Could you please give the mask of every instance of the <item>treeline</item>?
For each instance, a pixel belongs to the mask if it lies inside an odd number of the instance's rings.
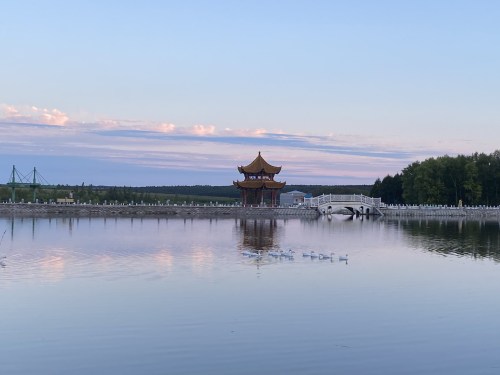
[[[150,186],[133,188],[136,192],[166,194],[176,194],[213,197],[240,198],[240,192],[234,185],[222,186],[196,185],[194,186]],[[367,195],[371,192],[372,185],[339,185],[335,186],[325,185],[287,185],[280,191],[284,193],[296,190],[307,193],[310,193],[314,196],[325,194],[362,194]]]
[[[201,204],[219,203],[232,204],[240,202],[240,191],[232,185],[222,186],[199,185],[195,186],[157,186],[137,187],[97,186],[81,184],[83,185],[59,185],[49,188],[40,188],[36,190],[36,198],[33,197],[33,189],[16,187],[16,202],[54,202],[59,198],[73,198],[75,202],[99,204],[106,203],[131,204],[139,203],[152,204],[188,204],[192,203]],[[361,194],[368,195],[372,185],[352,185],[338,186],[316,185],[288,185],[281,192],[297,190],[317,196],[323,194]],[[11,188],[6,186],[0,186],[0,198],[2,202],[9,202],[11,198]]]
[[[318,196],[324,194],[358,194],[369,195],[372,185],[337,185],[333,186],[329,185],[287,185],[281,192],[289,192],[295,190],[303,192],[312,194],[314,196]]]
[[[461,155],[455,157],[445,156],[427,159],[423,162],[417,161],[409,165],[399,174],[392,176],[388,175],[383,180],[377,179],[371,190],[370,195],[374,197],[380,197],[384,203],[395,204],[431,204],[458,205],[461,201],[462,205],[500,205],[500,196],[499,192],[500,180],[500,151],[498,150],[488,155],[483,153],[475,153],[469,156]]]
[[[206,196],[195,194],[187,189],[175,189],[170,193],[164,193],[157,189],[151,189],[140,187],[95,186],[94,185],[59,185],[48,188],[40,188],[36,190],[36,200],[34,197],[32,189],[20,187],[16,188],[15,198],[16,202],[32,202],[47,203],[54,202],[59,198],[73,198],[75,202],[97,204],[109,203],[116,204],[189,204],[193,203],[200,204],[220,203],[229,204],[235,203],[239,200],[235,197],[221,196]],[[11,201],[11,188],[3,185],[0,189],[1,202],[7,202]]]
[[[232,185],[224,186],[196,185],[193,186],[183,185],[177,186],[149,186],[132,188],[137,192],[141,193],[175,195],[201,196],[214,197],[239,198],[240,196],[238,189]]]

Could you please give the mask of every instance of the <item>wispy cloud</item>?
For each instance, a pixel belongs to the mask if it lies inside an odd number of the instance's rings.
[[[4,136],[0,140],[2,160],[11,165],[21,156],[25,159],[31,155],[34,163],[42,156],[52,158],[50,164],[44,169],[69,169],[68,160],[79,160],[80,165],[71,165],[91,180],[96,168],[89,168],[90,164],[122,166],[110,169],[105,181],[95,181],[104,184],[111,184],[126,180],[130,185],[151,184],[162,184],[161,177],[167,175],[171,184],[183,184],[188,176],[191,182],[225,185],[241,177],[235,167],[251,162],[259,150],[271,164],[284,166],[279,178],[292,183],[343,184],[350,183],[372,183],[376,178],[399,172],[411,162],[429,157],[464,152],[471,145],[467,142],[428,143],[395,138],[350,134],[334,134],[324,135],[296,134],[264,129],[218,129],[213,125],[198,124],[186,126],[178,126],[169,122],[152,122],[104,119],[89,123],[73,121],[63,111],[27,107],[21,108],[3,104],[1,108],[0,128]],[[62,182],[70,176],[65,173],[56,178]],[[147,181],[143,174],[149,170]],[[143,176],[140,181],[136,180],[139,175]]]
[[[0,110],[4,120],[16,123],[38,123],[48,125],[63,126],[68,122],[69,118],[67,114],[58,109],[53,109],[39,108],[35,106],[16,106],[5,104],[0,104]]]

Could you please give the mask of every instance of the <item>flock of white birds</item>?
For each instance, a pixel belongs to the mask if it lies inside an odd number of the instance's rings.
[[[302,255],[303,258],[307,258],[323,260],[328,260],[332,261],[336,258],[340,261],[348,261],[348,254],[336,256],[334,252],[328,253],[318,253],[314,251],[309,252],[303,252]],[[295,251],[290,249],[286,251],[281,250],[279,251],[266,251],[268,257],[294,259],[295,255]],[[244,250],[241,254],[248,257],[258,259],[262,259],[264,256],[263,251],[256,251]]]

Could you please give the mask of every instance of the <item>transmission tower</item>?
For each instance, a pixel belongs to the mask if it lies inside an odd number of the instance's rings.
[[[11,200],[14,204],[16,200],[16,188],[28,188],[32,189],[33,197],[33,202],[37,201],[36,200],[36,196],[38,189],[42,185],[39,181],[44,181],[48,185],[47,181],[37,171],[35,166],[33,169],[28,175],[24,175],[18,171],[14,165],[13,165],[9,180],[7,184],[11,189]]]

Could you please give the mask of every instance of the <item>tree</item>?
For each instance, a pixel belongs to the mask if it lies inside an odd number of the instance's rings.
[[[478,176],[478,171],[477,166],[475,160],[470,160],[465,166],[465,179],[464,183],[465,203],[470,205],[479,204],[481,195],[482,189],[481,185],[477,182]]]
[[[420,162],[416,161],[409,165],[402,171],[402,175],[401,180],[402,178],[403,198],[404,202],[410,204],[419,204],[418,197],[418,193],[415,184],[416,172],[420,166]]]
[[[379,198],[381,197],[381,187],[382,183],[380,179],[381,178],[377,178],[371,190],[369,195],[372,197],[376,197]]]

